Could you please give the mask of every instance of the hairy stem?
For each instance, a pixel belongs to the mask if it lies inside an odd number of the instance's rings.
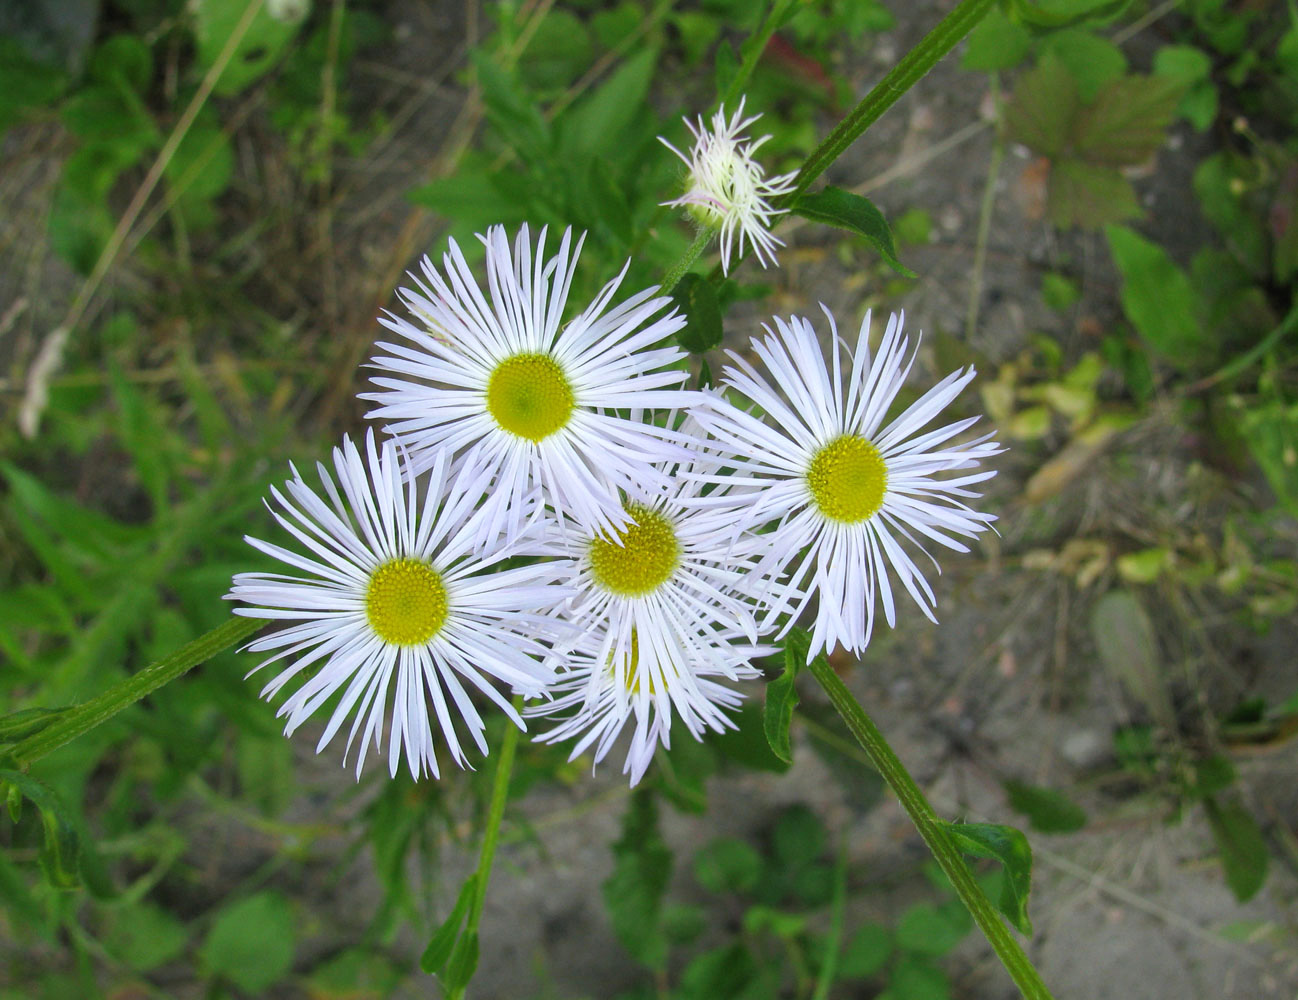
[[[978,884],[960,852],[949,838],[933,808],[876,726],[823,657],[815,657],[809,668],[879,772],[899,799],[945,874],[985,935],[1018,988],[1027,1000],[1052,1000],[1049,990]]]
[[[813,181],[872,124],[961,40],[993,6],[996,0],[963,0],[960,4],[899,61],[896,65],[832,131],[809,156],[798,174],[795,190],[780,202],[785,205],[793,204]]]
[[[9,753],[20,766],[26,766],[101,724],[144,697],[233,645],[249,637],[266,623],[260,619],[233,615],[229,620],[153,664],[127,678],[95,698],[68,710],[43,729],[13,746]]]

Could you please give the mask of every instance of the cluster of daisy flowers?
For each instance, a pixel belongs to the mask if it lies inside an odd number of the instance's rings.
[[[870,640],[877,606],[893,625],[898,584],[931,619],[936,596],[912,555],[933,544],[960,551],[994,519],[967,506],[974,485],[994,474],[979,465],[1000,450],[990,436],[967,440],[971,419],[941,424],[938,416],[974,376],[973,369],[954,372],[889,420],[916,354],[895,315],[872,353],[868,314],[853,347],[841,341],[828,311],[829,351],[807,318],[777,319],[751,347],[763,371],[733,352],[718,390],[687,390],[686,355],[672,340],[686,321],[654,287],[615,302],[626,268],[570,320],[567,300],[583,242],[568,231],[554,244],[523,226],[511,242],[502,226],[485,233],[485,291],[453,239],[439,269],[425,257],[414,288],[400,290],[410,317],[388,314],[380,321],[396,338],[376,345],[369,416],[376,424],[359,444],[346,437],[311,483],[296,469],[267,505],[292,544],[247,540],[289,571],[238,574],[230,591],[237,613],[283,623],[247,648],[270,655],[253,671],[276,667],[263,697],[300,681],[279,710],[288,733],[331,704],[319,751],[346,725],[358,777],[370,747],[385,753],[394,776],[403,758],[412,776],[439,775],[439,749],[466,767],[468,739],[485,755],[483,708],[490,705],[546,742],[574,740],[573,757],[592,750],[596,763],[630,730],[624,773],[636,784],[675,725],[695,737],[726,728],[759,659],[800,619],[812,622],[809,657],[840,647],[860,655]],[[715,140],[752,154],[736,137],[746,124],[741,109],[729,123],[720,112]],[[757,252],[770,252],[769,217],[760,217],[760,232],[737,224]],[[725,180],[734,197],[754,197],[733,179]],[[714,170],[709,152],[695,150],[695,160]]]

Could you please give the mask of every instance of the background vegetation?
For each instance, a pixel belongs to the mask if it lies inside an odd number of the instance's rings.
[[[81,702],[224,619],[231,574],[262,565],[241,537],[265,527],[265,489],[361,425],[362,364],[405,268],[496,221],[588,229],[577,302],[631,258],[628,290],[658,281],[691,241],[689,227],[658,203],[677,193],[680,166],[655,137],[687,142],[680,115],[706,113],[727,92],[764,5],[742,0],[407,5],[393,0],[45,0],[0,10],[0,711],[0,752],[66,705]],[[1247,902],[1272,878],[1292,884],[1298,801],[1271,782],[1294,764],[1298,477],[1298,307],[1298,13],[1286,3],[1009,1],[985,18],[923,101],[964,89],[987,94],[982,116],[886,161],[934,181],[886,200],[903,270],[858,240],[784,227],[783,271],[743,267],[719,288],[729,344],[741,346],[763,316],[827,300],[852,310],[933,301],[943,247],[962,251],[954,305],[915,314],[938,368],[978,361],[980,406],[1014,448],[996,485],[1004,538],[973,564],[977,592],[1054,595],[1053,619],[1016,604],[997,622],[1040,633],[979,662],[957,612],[938,633],[953,686],[926,701],[968,694],[966,668],[1024,685],[1037,720],[1087,719],[1104,743],[1066,772],[986,767],[1002,809],[1031,825],[1034,844],[1187,826],[1207,831],[1197,868]],[[332,754],[285,740],[242,655],[227,654],[25,771],[5,769],[10,815],[0,826],[0,996],[427,996],[418,960],[459,892],[454,859],[475,843],[491,769],[416,784],[371,773],[357,786]],[[535,994],[702,997],[1001,995],[1001,980],[982,980],[966,911],[912,855],[887,876],[864,865],[823,793],[794,794],[750,704],[738,733],[700,745],[681,739],[634,797],[553,749],[522,745],[506,848],[545,864],[555,834],[611,802],[624,817],[616,837],[577,839],[606,868],[594,901],[626,974],[605,992],[542,957]],[[745,86],[770,171],[793,169],[881,72],[861,55],[898,36],[913,42],[941,12],[858,0],[800,0]],[[828,707],[809,696],[794,718],[795,744],[869,823],[887,815]],[[1217,939],[1244,939],[1279,991],[1294,971],[1293,913],[1277,907],[1198,928]],[[776,790],[753,828],[736,830],[708,806],[720,783]],[[1048,247],[1012,283],[1001,278],[1012,225],[1029,227]],[[915,653],[884,636],[875,665],[834,664],[856,685]],[[957,725],[925,759],[986,752]],[[663,834],[674,815],[701,816],[686,849]],[[850,156],[829,177],[847,188],[870,183]],[[975,212],[963,229],[943,217],[958,189]],[[951,168],[937,158],[969,141],[986,155]]]

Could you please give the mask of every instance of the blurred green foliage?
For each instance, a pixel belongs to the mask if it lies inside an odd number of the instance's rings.
[[[260,499],[288,466],[321,455],[349,418],[335,404],[338,352],[319,326],[321,256],[301,240],[302,216],[329,202],[336,159],[365,157],[398,112],[366,101],[356,64],[383,60],[392,41],[387,4],[268,2],[245,23],[245,0],[119,0],[90,8],[86,39],[40,20],[57,2],[44,0],[0,33],[0,130],[11,142],[54,135],[57,173],[42,217],[50,248],[77,276],[91,275],[155,161],[162,172],[149,226],[125,234],[134,263],[104,311],[73,331],[60,371],[49,379],[39,438],[27,441],[7,419],[0,435],[0,751],[221,620],[230,576],[262,565],[240,536],[266,520]],[[1145,587],[1210,592],[1250,628],[1266,629],[1298,607],[1298,563],[1273,545],[1273,525],[1298,511],[1298,405],[1293,287],[1298,258],[1298,24],[1289,11],[1189,0],[1150,59],[1118,40],[1140,6],[1111,0],[1008,0],[977,28],[960,56],[965,70],[1008,77],[999,136],[1027,148],[1046,170],[1045,218],[1060,229],[1104,230],[1123,312],[1079,358],[1041,337],[983,386],[991,417],[1026,449],[1053,436],[1085,457],[1169,400],[1183,425],[1210,439],[1239,479],[1259,469],[1272,494],[1222,521],[1208,540],[1176,536],[1070,567],[1121,579],[1093,618],[1107,635],[1146,635]],[[0,891],[10,980],[29,996],[93,996],[142,989],[161,995],[181,976],[200,977],[215,997],[300,987],[312,996],[389,996],[412,972],[392,941],[407,923],[426,939],[445,916],[432,904],[445,844],[475,838],[490,777],[455,773],[435,784],[371,778],[335,803],[337,823],[298,822],[292,803],[337,783],[313,778],[244,673],[251,658],[228,653],[22,773],[4,767],[9,818],[0,831]],[[687,144],[681,113],[701,114],[736,71],[739,44],[766,9],[747,0],[580,2],[549,7],[491,2],[460,82],[482,103],[484,127],[451,167],[407,192],[472,254],[485,224],[529,222],[589,231],[577,299],[599,287],[630,258],[627,289],[659,281],[692,235],[661,202],[679,193],[680,167],[656,138]],[[776,817],[764,842],[719,838],[689,861],[699,894],[681,903],[669,891],[673,857],[657,829],[659,802],[695,815],[708,809],[708,779],[740,768],[782,772],[758,707],[748,704],[731,734],[675,743],[631,802],[604,895],[613,928],[646,972],[642,996],[660,996],[649,969],[666,972],[670,997],[811,996],[820,978],[865,983],[894,1000],[950,995],[942,960],[970,929],[964,911],[941,885],[885,923],[835,918],[841,896],[871,898],[840,863],[821,821],[803,806]],[[1184,746],[1157,641],[1117,655],[1101,640],[1098,653],[1150,720],[1117,731],[1116,764],[1135,785],[1180,807],[1203,804],[1230,887],[1245,899],[1267,875],[1266,834],[1242,803],[1221,746]],[[846,54],[894,22],[879,2],[808,0],[797,3],[746,87],[770,172],[790,170],[819,140],[818,116],[851,106]],[[373,911],[353,913],[354,945],[322,956],[286,885],[307,876],[332,886],[363,855],[382,889]],[[1185,130],[1206,138],[1191,177],[1204,241],[1188,255],[1143,207],[1144,173]],[[791,679],[781,692],[782,734],[794,726],[860,808],[880,795],[834,715],[796,702]],[[935,240],[934,206],[916,205],[887,228],[855,203],[837,213],[894,263],[898,250]],[[1008,801],[1042,831],[1076,830],[1086,815],[1059,791],[1012,783]],[[734,302],[770,293],[749,271],[714,291],[688,346],[714,349],[719,319]],[[1086,303],[1081,267],[1063,255],[1041,278],[1042,301],[1062,317]],[[523,746],[515,786],[574,781],[584,768],[551,748]],[[1295,710],[1278,705],[1222,730],[1277,739]],[[321,872],[316,846],[329,838],[343,859]],[[986,889],[1002,899],[999,868]]]

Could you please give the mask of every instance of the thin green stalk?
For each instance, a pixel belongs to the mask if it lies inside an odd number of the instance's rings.
[[[942,827],[940,819],[879,730],[823,657],[816,657],[809,668],[879,772],[897,796],[949,880],[983,932],[1026,1000],[1051,1000],[1051,994],[1026,955],[984,893],[958,850]]]
[[[660,288],[668,294],[674,290],[676,285],[684,275],[693,265],[708,245],[717,231],[712,228],[704,228],[699,231],[689,248],[668,274]]]
[[[153,664],[134,674],[92,700],[67,710],[57,719],[34,735],[14,745],[8,754],[21,766],[26,766],[106,721],[162,686],[174,680],[224,650],[250,636],[266,623],[260,619],[233,615],[229,620]]]
[[[966,35],[991,8],[997,0],[964,0],[911,50],[901,60],[832,131],[810,155],[798,174],[795,190],[781,201],[783,205],[792,204],[820,174],[896,101],[917,82]]]
[[[508,794],[520,731],[517,726],[507,722],[504,740],[499,753],[477,872],[476,890],[470,905],[465,928],[465,938],[476,937],[484,907],[487,889]],[[466,985],[449,992],[448,1000],[463,1000]],[[514,702],[515,711],[521,709],[522,699],[516,695]]]
[[[746,40],[741,50],[744,56],[733,78],[719,101],[720,107],[732,103],[745,87],[757,63],[774,33],[787,19],[789,10],[795,0],[775,0],[766,17],[755,34]]]

